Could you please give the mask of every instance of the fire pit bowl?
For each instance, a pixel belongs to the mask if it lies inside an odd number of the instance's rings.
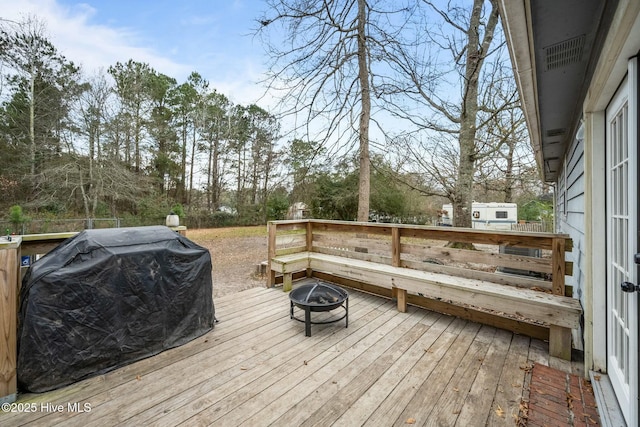
[[[324,282],[319,281],[315,283],[302,285],[291,291],[289,295],[290,301],[290,316],[291,318],[305,323],[305,336],[311,336],[311,324],[321,324],[334,323],[346,318],[346,327],[348,327],[348,300],[349,296],[347,291],[338,286]],[[340,318],[321,321],[311,321],[311,312],[325,312],[333,310],[342,306],[345,310],[345,314]],[[306,311],[304,320],[294,316],[294,306]]]

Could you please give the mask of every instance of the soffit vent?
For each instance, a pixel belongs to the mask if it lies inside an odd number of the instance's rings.
[[[547,137],[552,137],[561,136],[565,134],[567,130],[565,129],[567,128],[558,128],[556,129],[552,129],[547,131],[546,134]]]
[[[556,44],[544,48],[545,56],[545,71],[561,68],[577,62],[581,61],[585,39],[585,35],[580,35],[580,36],[566,40]]]

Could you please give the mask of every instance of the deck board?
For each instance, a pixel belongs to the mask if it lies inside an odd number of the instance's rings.
[[[49,393],[19,395],[19,403],[34,403],[39,410],[31,413],[0,413],[0,425],[61,426],[152,425],[160,426],[187,425],[243,425],[247,426],[314,425],[356,426],[404,425],[409,419],[417,425],[473,425],[482,419],[482,424],[494,426],[512,425],[518,410],[527,367],[534,362],[572,368],[548,357],[548,344],[502,330],[410,306],[407,313],[399,313],[392,301],[350,289],[349,328],[344,328],[344,321],[325,325],[312,325],[312,337],[304,337],[304,324],[290,319],[288,296],[279,289],[256,288],[215,299],[218,322],[213,331],[183,346]],[[90,404],[91,412],[67,411],[69,403]],[[63,412],[44,412],[42,404],[63,405]]]

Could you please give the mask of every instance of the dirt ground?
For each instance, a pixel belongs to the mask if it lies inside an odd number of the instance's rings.
[[[246,237],[227,237],[208,240],[197,240],[198,244],[209,249],[212,259],[214,298],[254,287],[265,286],[266,278],[256,273],[256,266],[267,259],[267,237],[252,236]]]

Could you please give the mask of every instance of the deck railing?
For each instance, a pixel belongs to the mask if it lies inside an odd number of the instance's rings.
[[[565,253],[572,251],[572,240],[565,234],[467,229],[460,228],[319,220],[301,220],[275,221],[268,223],[268,246],[267,287],[273,286],[279,279],[271,269],[270,260],[277,256],[307,251],[328,254],[394,266],[445,274],[463,279],[478,279],[520,288],[527,288],[558,295],[571,296],[573,290],[565,284],[565,275],[572,275],[572,263],[565,260]],[[506,317],[475,307],[459,307],[446,302],[427,299],[420,294],[407,296],[409,303],[546,340],[550,336],[548,327],[523,320]],[[394,297],[393,290],[373,287],[355,282],[337,282],[388,297]],[[313,272],[314,276],[321,278],[326,275],[327,280],[340,279],[321,272]],[[301,272],[293,277],[303,277],[310,272]]]
[[[268,224],[268,242],[269,260],[275,256],[306,251],[311,251],[427,271],[435,271],[461,277],[478,279],[516,286],[546,290],[557,295],[566,295],[565,275],[572,275],[572,263],[565,261],[565,253],[572,251],[572,240],[566,234],[481,230],[460,228],[318,220],[301,220],[275,221]],[[457,248],[451,242],[473,245],[473,249]],[[272,273],[268,276],[269,285],[274,283],[275,278]]]

